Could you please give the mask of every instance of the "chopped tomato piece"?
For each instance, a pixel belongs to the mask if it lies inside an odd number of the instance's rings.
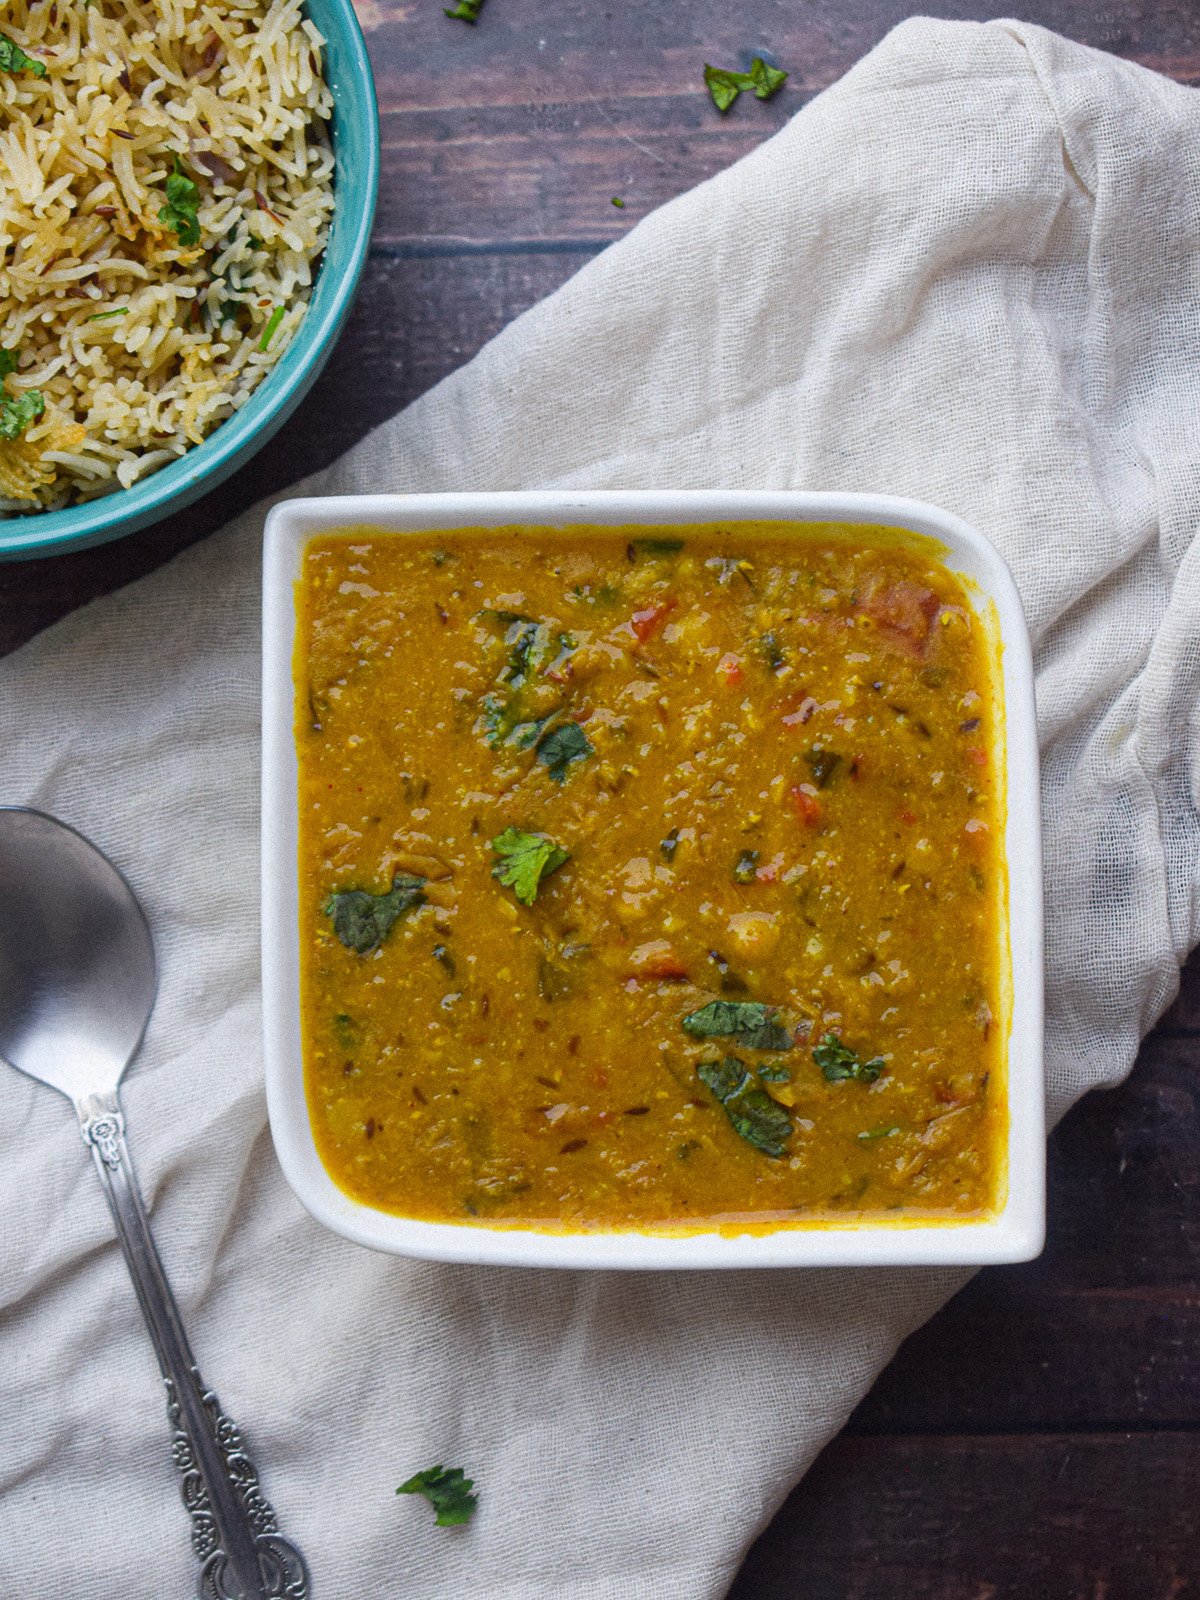
[[[881,636],[899,650],[915,658],[923,656],[926,652],[934,619],[941,607],[941,601],[934,591],[920,584],[902,579],[866,592],[860,599],[860,609],[875,621]]]
[[[717,670],[724,680],[727,686],[734,687],[743,681],[744,674],[740,659],[736,655],[726,653],[718,663]]]
[[[813,785],[803,784],[791,787],[790,796],[793,808],[798,818],[807,825],[813,826],[820,822],[823,808]]]
[[[670,615],[677,607],[677,602],[672,597],[648,607],[634,611],[630,623],[632,633],[639,643],[645,643],[657,633]]]
[[[907,825],[915,825],[918,820],[916,814],[909,809],[905,808],[898,812],[899,820]]]
[[[967,757],[973,764],[979,767],[986,767],[987,763],[987,754],[984,748],[977,746],[972,746],[966,751]]]
[[[689,972],[667,940],[655,940],[637,947],[631,954],[629,981],[633,983],[652,981],[688,981]]]

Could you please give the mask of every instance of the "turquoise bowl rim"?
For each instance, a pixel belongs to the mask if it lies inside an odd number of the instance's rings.
[[[326,39],[326,78],[334,95],[335,209],[329,239],[305,319],[273,370],[247,402],[187,454],[134,485],[72,508],[0,518],[0,561],[56,555],[121,538],[181,510],[238,470],[283,425],[315,382],[343,327],[365,264],[378,195],[380,152],[379,120],[372,74],[363,34],[349,0],[306,0],[305,9]]]

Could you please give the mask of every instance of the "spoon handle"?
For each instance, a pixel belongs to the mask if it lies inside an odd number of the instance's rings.
[[[198,1590],[201,1600],[310,1600],[309,1576],[301,1553],[278,1533],[274,1512],[262,1493],[255,1469],[244,1452],[238,1428],[221,1412],[215,1395],[203,1385],[151,1231],[126,1146],[123,1117],[116,1095],[92,1095],[75,1103],[83,1139],[90,1146],[164,1379],[173,1434],[173,1457],[183,1476],[182,1497],[192,1520],[192,1544],[202,1564]]]

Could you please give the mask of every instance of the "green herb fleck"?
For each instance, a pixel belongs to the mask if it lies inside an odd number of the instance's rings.
[[[842,762],[841,755],[824,747],[814,747],[806,753],[805,760],[811,770],[814,782],[820,790],[828,786]]]
[[[673,862],[680,839],[680,829],[672,828],[660,843],[660,852],[668,863]]]
[[[793,1048],[794,1040],[790,1032],[775,1020],[777,1009],[759,1002],[715,1000],[681,1019],[686,1032],[697,1038],[730,1037],[749,1048],[774,1051],[784,1051]]]
[[[778,1062],[768,1062],[759,1065],[756,1069],[761,1080],[765,1082],[778,1083],[791,1081],[791,1074],[787,1067]]]
[[[47,69],[44,63],[28,56],[14,40],[4,34],[0,34],[0,70],[15,74],[26,70],[38,77],[45,77]]]
[[[102,321],[128,314],[129,307],[121,307],[112,310],[91,315],[85,319],[88,323]]]
[[[0,394],[0,439],[13,442],[22,435],[32,423],[43,415],[45,408],[43,396],[39,390],[29,390],[16,397]]]
[[[578,723],[568,721],[559,725],[541,738],[537,746],[537,759],[545,765],[552,780],[561,785],[565,783],[570,766],[574,763],[585,760],[594,754],[594,749]]]
[[[761,1089],[753,1086],[754,1080],[738,1057],[728,1056],[722,1060],[699,1063],[696,1073],[722,1105],[733,1128],[746,1141],[772,1157],[782,1156],[792,1129],[791,1114]]]
[[[444,1527],[466,1524],[470,1521],[477,1507],[478,1496],[472,1492],[474,1480],[467,1478],[461,1468],[445,1468],[440,1464],[415,1474],[396,1489],[396,1494],[419,1494],[427,1500],[436,1512],[436,1525]]]
[[[627,547],[627,556],[630,561],[636,561],[640,555],[652,558],[676,554],[685,549],[685,541],[680,538],[647,536],[631,539]]]
[[[398,873],[394,877],[391,889],[381,894],[355,889],[335,892],[328,897],[323,908],[325,914],[332,919],[334,932],[343,945],[361,954],[367,954],[382,943],[398,919],[425,902],[424,878]]]
[[[623,198],[615,196],[611,200],[611,204],[618,209],[623,209],[625,206],[625,202]]]
[[[881,1139],[902,1132],[898,1125],[877,1127],[859,1132],[856,1137],[859,1141],[869,1142]]]
[[[258,344],[259,352],[266,352],[270,345],[285,315],[285,307],[277,306],[273,310]]]
[[[19,353],[15,350],[0,348],[0,383],[4,380],[7,376],[16,371],[19,363]]]
[[[738,72],[705,65],[704,79],[714,104],[722,114],[729,109],[743,91],[752,91],[761,101],[770,98],[787,80],[789,73],[770,66],[761,57],[755,57],[748,72]]]
[[[491,848],[500,858],[493,868],[493,875],[504,885],[512,888],[518,901],[528,906],[534,903],[542,879],[555,871],[571,858],[569,853],[545,835],[534,834],[510,827],[491,841]]]
[[[756,642],[755,648],[771,672],[778,673],[786,663],[786,655],[776,633],[772,630],[762,634]]]
[[[755,883],[759,852],[751,850],[743,850],[735,862],[732,875],[734,882],[745,885]]]
[[[476,23],[485,0],[457,0],[456,4],[452,7],[445,8],[444,14],[449,18],[461,20],[471,24]]]
[[[827,1081],[834,1082],[852,1079],[866,1083],[874,1083],[884,1071],[884,1061],[880,1056],[864,1061],[851,1050],[833,1033],[827,1033],[822,1040],[813,1050],[813,1057]]]
[[[198,219],[199,189],[195,182],[188,178],[176,154],[173,173],[167,177],[165,187],[167,202],[158,212],[158,219],[176,232],[180,244],[186,247],[194,246],[200,242],[200,229]]]

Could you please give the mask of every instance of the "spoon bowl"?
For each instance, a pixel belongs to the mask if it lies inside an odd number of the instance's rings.
[[[139,902],[118,870],[82,835],[47,814],[31,809],[0,807],[0,1058],[76,1102],[85,1096],[115,1093],[125,1068],[139,1048],[154,1002],[157,983],[155,956],[149,927]]]
[[[129,1156],[117,1091],[123,1073],[140,1046],[156,995],[156,965],[150,928],[140,904],[119,870],[81,834],[48,814],[28,808],[0,807],[0,1059],[72,1100],[84,1141],[91,1151],[164,1379],[175,1460],[182,1474],[182,1499],[192,1518],[192,1544],[201,1562],[198,1590],[201,1600],[308,1600],[308,1572],[300,1552],[281,1535],[237,1430],[203,1383],[156,1246]],[[151,1578],[146,1590],[161,1592]]]

